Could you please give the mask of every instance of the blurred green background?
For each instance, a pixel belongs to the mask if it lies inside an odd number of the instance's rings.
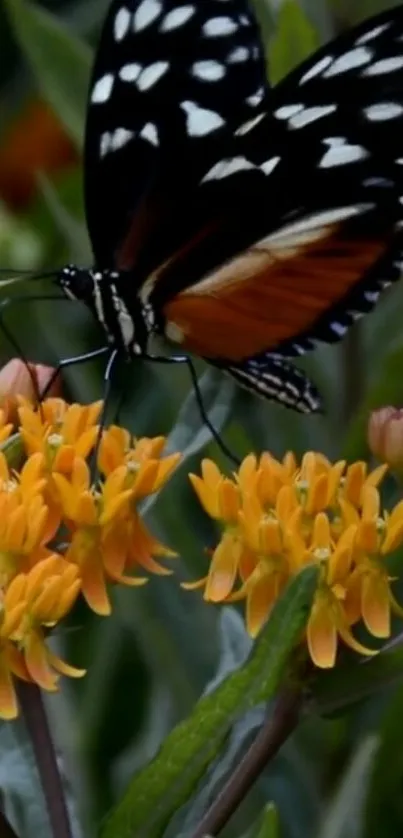
[[[76,684],[64,683],[62,693],[49,702],[78,820],[86,836],[95,835],[96,828],[134,770],[152,756],[165,734],[189,711],[208,684],[244,658],[249,646],[238,611],[204,606],[200,593],[183,593],[177,580],[204,575],[207,566],[205,548],[214,544],[214,532],[195,502],[186,473],[198,469],[201,455],[210,455],[227,466],[201,423],[186,373],[178,368],[151,368],[139,362],[121,368],[115,382],[115,402],[123,386],[127,395],[119,420],[138,435],[167,434],[169,449],[184,451],[183,463],[168,486],[145,512],[154,532],[179,552],[174,579],[152,579],[145,589],[113,592],[114,614],[108,621],[91,615],[80,605],[56,641],[72,663],[89,668],[87,678]],[[19,270],[59,265],[70,259],[88,264],[91,260],[82,208],[80,159],[90,58],[107,4],[106,0],[50,0],[33,8],[18,0],[3,0],[0,10],[0,266]],[[255,835],[255,823],[263,807],[273,799],[279,808],[280,834],[286,838],[396,838],[403,832],[403,689],[394,689],[363,703],[344,718],[307,720],[261,779],[225,832],[228,837]],[[323,393],[327,411],[322,417],[301,417],[258,401],[237,389],[222,376],[198,366],[205,399],[212,421],[239,455],[267,448],[280,455],[290,448],[299,454],[313,448],[334,457],[367,458],[366,423],[371,406],[403,402],[403,284],[384,294],[376,311],[354,327],[340,347],[323,347],[303,362]],[[269,59],[271,79],[275,80],[335,33],[391,5],[381,0],[306,0],[302,3],[255,0]],[[17,302],[1,313],[23,354],[31,360],[52,363],[102,345],[102,335],[79,303]],[[22,726],[0,728],[0,784],[7,806],[19,823],[21,835],[33,835],[33,823],[42,824],[42,804]],[[102,363],[69,369],[65,378],[67,397],[87,402],[103,395]],[[262,718],[259,713],[251,715],[228,747],[226,759],[209,781],[220,784],[231,762],[243,749]],[[51,290],[47,284],[26,283],[13,293],[31,296]],[[0,335],[0,362],[4,362],[16,352]],[[391,482],[388,497],[395,491]]]

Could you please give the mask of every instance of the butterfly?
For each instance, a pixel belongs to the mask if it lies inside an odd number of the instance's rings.
[[[400,277],[403,247],[403,7],[387,11],[328,43],[273,88],[269,87],[260,33],[250,5],[244,0],[113,0],[106,18],[95,60],[89,95],[84,156],[86,218],[94,256],[93,269],[68,265],[57,274],[57,281],[67,295],[87,304],[101,325],[110,348],[127,357],[150,357],[155,340],[164,340],[179,356],[197,355],[255,393],[303,412],[319,411],[322,401],[313,383],[291,360],[321,343],[340,340],[352,322],[375,305],[382,289]]]

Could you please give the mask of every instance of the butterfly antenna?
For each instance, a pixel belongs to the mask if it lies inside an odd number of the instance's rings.
[[[33,390],[38,407],[42,418],[42,413],[41,398],[39,390],[37,378],[18,342],[5,323],[1,311],[3,309],[13,301],[9,299],[6,299],[0,303],[0,328],[4,335],[16,352],[18,356],[25,365],[32,384]]]
[[[225,443],[216,429],[210,420],[204,405],[201,391],[199,386],[197,374],[193,363],[190,357],[186,356],[186,362],[191,378],[199,411],[203,422],[210,431],[215,441],[224,455],[234,463],[238,468],[242,462],[240,460]]]

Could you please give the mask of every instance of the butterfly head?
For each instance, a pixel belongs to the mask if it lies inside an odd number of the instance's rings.
[[[131,290],[130,278],[127,272],[108,269],[83,268],[70,264],[60,270],[56,277],[55,281],[69,299],[82,302],[89,308],[103,330],[109,344],[118,349],[128,357],[145,354],[148,336],[154,324],[146,308]]]

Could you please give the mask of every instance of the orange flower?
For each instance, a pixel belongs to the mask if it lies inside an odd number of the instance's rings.
[[[72,534],[71,540],[66,553],[67,560],[76,564],[79,570],[83,595],[91,608],[98,614],[107,615],[112,612],[106,588],[106,579],[130,585],[142,585],[147,580],[140,578],[125,577],[124,572],[128,560],[126,527],[129,516],[129,504],[133,490],[125,488],[127,470],[124,465],[113,471],[99,488],[92,486],[89,468],[83,459],[76,457],[74,463],[70,481],[63,475],[55,473],[54,479],[59,495],[64,515]]]
[[[40,562],[29,573],[16,575],[2,594],[0,612],[0,718],[11,719],[19,715],[14,683],[15,677],[36,683],[45,690],[53,691],[57,689],[58,673],[80,678],[85,672],[69,666],[62,661],[47,647],[43,627],[52,626],[66,615],[71,608],[77,596],[80,587],[76,568],[55,554]]]
[[[102,407],[102,402],[97,402],[87,406],[76,404],[69,405],[60,398],[50,398],[41,403],[40,410],[35,410],[26,399],[20,398],[19,414],[21,435],[27,451],[29,455],[39,452],[43,455],[46,469],[50,472],[70,473],[75,456],[86,458],[89,455],[96,441],[98,430],[96,423]]]
[[[103,432],[98,458],[98,465],[101,472],[106,477],[119,467],[126,466],[126,486],[132,488],[132,498],[138,500],[160,490],[172,473],[182,456],[177,453],[160,458],[166,441],[164,437],[135,439],[124,429],[116,426],[112,426]]]
[[[247,560],[248,551],[244,544],[239,523],[239,514],[241,507],[241,489],[237,482],[224,477],[216,466],[211,460],[205,459],[202,463],[202,478],[190,473],[189,478],[206,512],[214,519],[219,522],[223,530],[221,539],[213,553],[207,578],[184,587],[196,587],[206,583],[204,597],[207,601],[220,602],[229,596],[235,583],[240,564]],[[250,471],[247,465],[249,479],[253,480],[253,467]],[[241,471],[241,482],[247,480],[245,473]]]
[[[209,573],[205,579],[183,586],[189,588],[204,586],[204,599],[216,602],[246,600],[246,627],[253,638],[257,635],[289,579],[311,562],[320,566],[319,581],[307,627],[306,638],[309,654],[316,666],[323,668],[332,667],[336,660],[339,639],[359,654],[370,655],[376,652],[358,643],[350,628],[361,619],[375,637],[389,637],[391,611],[403,615],[390,590],[390,581],[383,563],[384,556],[403,543],[403,501],[388,515],[381,515],[377,487],[387,469],[383,466],[369,473],[365,463],[358,462],[346,467],[344,460],[332,464],[321,454],[307,452],[298,468],[293,455],[287,455],[281,463],[266,452],[259,460],[253,455],[246,457],[233,479],[226,478],[211,461],[203,461],[201,477],[189,475],[204,510],[224,528],[221,538],[211,558]]]
[[[46,479],[46,487],[44,491],[45,500],[49,509],[49,533],[55,534],[60,526],[62,513],[59,497],[53,477],[54,473],[70,474],[76,457],[87,458],[96,442],[98,431],[96,423],[103,403],[97,402],[86,407],[77,404],[67,405],[62,399],[54,398],[45,400],[37,412],[25,399],[20,398],[19,418],[21,423],[20,432],[28,455],[41,457],[42,474]]]
[[[77,568],[67,562],[56,553],[39,563],[26,574],[20,574],[13,579],[4,595],[5,624],[7,625],[7,614],[13,625],[8,631],[8,636],[18,644],[18,648],[23,652],[24,659],[30,679],[46,690],[53,691],[57,689],[58,673],[65,674],[71,677],[81,677],[85,672],[69,666],[57,657],[46,645],[43,627],[52,627],[70,611],[80,590],[80,584]]]
[[[6,585],[17,574],[30,568],[50,553],[46,546],[48,539],[47,521],[48,517],[48,509],[41,495],[37,494],[26,498],[18,498],[18,490],[0,491],[0,585]]]

